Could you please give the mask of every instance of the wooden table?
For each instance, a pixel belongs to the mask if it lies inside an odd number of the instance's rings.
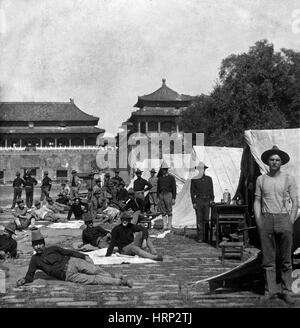
[[[248,216],[248,205],[239,205],[218,203],[212,205],[211,206],[211,214],[210,231],[209,236],[210,234],[210,242],[212,242],[212,231],[213,223],[216,227],[216,248],[219,248],[219,243],[221,239],[220,233],[220,229],[223,224],[232,225],[237,226],[235,227],[240,229],[247,228]],[[243,241],[246,246],[248,242],[248,234],[247,230],[243,230]]]

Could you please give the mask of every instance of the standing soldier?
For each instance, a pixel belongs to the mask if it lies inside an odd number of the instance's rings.
[[[161,166],[162,176],[158,176],[157,188],[157,192],[159,199],[159,203],[160,211],[162,212],[163,218],[164,229],[171,229],[172,225],[172,207],[175,203],[176,195],[177,192],[176,187],[176,182],[174,176],[168,173],[169,167],[164,161]]]
[[[113,184],[110,177],[110,173],[108,172],[106,172],[104,178],[103,189],[105,192],[105,197],[109,198],[110,199],[112,198],[113,188]]]
[[[117,193],[119,189],[120,183],[124,183],[124,180],[119,176],[119,172],[121,172],[117,169],[115,169],[115,176],[110,179],[110,180],[112,184],[112,200],[116,202],[117,200]]]
[[[291,306],[296,302],[291,298],[292,290],[292,260],[293,224],[296,218],[298,209],[298,198],[296,180],[290,174],[281,171],[281,166],[289,162],[290,158],[288,154],[274,146],[273,148],[266,151],[261,155],[262,162],[269,166],[269,172],[258,177],[256,181],[256,186],[254,206],[254,213],[260,238],[263,258],[263,266],[265,277],[265,297],[267,301],[281,299]],[[277,268],[281,275],[281,289],[277,284],[276,274]]]
[[[148,181],[152,186],[152,187],[149,191],[150,210],[152,213],[156,213],[157,211],[158,198],[157,197],[157,183],[158,179],[156,175],[155,176],[156,172],[154,168],[152,168],[150,172],[151,174],[151,176],[148,180]]]
[[[134,179],[133,187],[135,194],[136,198],[138,198],[142,200],[144,204],[145,195],[144,197],[144,192],[149,190],[153,187],[152,186],[148,181],[143,178],[142,177],[142,171],[139,169],[137,169],[136,172],[137,179],[135,181]],[[146,186],[146,190],[145,188]]]
[[[79,191],[81,184],[79,177],[77,176],[77,172],[76,170],[72,170],[71,174],[72,174],[71,184],[70,195],[71,199],[73,199],[79,197]]]
[[[13,202],[11,208],[12,209],[14,208],[18,199],[21,199],[22,193],[22,188],[24,184],[24,180],[21,178],[20,177],[20,172],[16,172],[16,177],[13,182],[14,194],[13,198]]]
[[[50,177],[48,177],[48,171],[45,171],[44,173],[44,177],[42,181],[41,190],[41,194],[40,201],[42,201],[46,198],[50,197],[50,192],[52,185],[52,181]]]
[[[24,185],[26,197],[26,205],[29,210],[32,206],[33,202],[34,186],[38,183],[36,179],[35,178],[31,176],[31,171],[29,170],[27,170],[23,178],[24,180]]]
[[[199,174],[191,179],[190,193],[193,206],[196,212],[196,216],[197,234],[196,241],[200,243],[208,240],[209,217],[210,209],[210,204],[214,199],[213,182],[211,177],[205,175],[205,171],[208,167],[201,161],[197,167]]]

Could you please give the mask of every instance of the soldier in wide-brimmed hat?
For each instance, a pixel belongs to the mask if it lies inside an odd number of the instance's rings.
[[[142,178],[142,171],[138,168],[135,173],[137,177],[134,181],[133,186],[136,198],[142,199],[143,205],[142,211],[144,211],[144,204],[145,196],[145,192],[151,189],[152,187],[151,183],[149,183],[146,179]]]
[[[24,185],[24,181],[21,177],[20,179],[20,172],[17,171],[16,173],[16,177],[13,181],[13,190],[14,188],[13,202],[11,208],[12,209],[14,209],[16,204],[16,201],[22,197],[22,188]]]
[[[150,212],[155,213],[157,212],[158,199],[157,194],[157,184],[158,178],[156,175],[157,172],[156,171],[153,167],[150,171],[151,176],[150,177],[148,180],[148,181],[152,186],[152,187],[149,191],[149,192]]]
[[[164,229],[172,229],[172,208],[175,203],[176,196],[177,192],[176,183],[174,176],[168,173],[169,167],[168,165],[164,160],[161,165],[161,170],[162,175],[158,174],[157,191],[159,199],[159,203],[158,205],[161,212],[162,212],[163,218]]]
[[[210,205],[214,198],[213,182],[211,177],[205,174],[205,171],[208,167],[201,160],[195,168],[198,172],[198,175],[192,178],[191,181],[190,191],[192,203],[196,213],[196,220],[197,234],[196,241],[200,243],[208,241],[209,223]]]
[[[78,178],[77,172],[74,168],[71,172],[72,176],[71,180],[70,193],[70,198],[73,199],[79,196],[79,191],[81,186],[81,182],[79,176]]]
[[[33,282],[36,270],[41,270],[50,276],[57,278],[57,279],[87,285],[120,285],[132,287],[132,281],[125,279],[121,274],[117,277],[101,269],[93,263],[92,259],[87,255],[73,250],[67,249],[54,245],[46,247],[44,238],[39,229],[32,231],[32,245],[36,255],[32,256],[26,276],[17,281],[17,286],[21,286],[27,283]]]
[[[265,274],[265,298],[272,300],[280,298],[289,304],[293,304],[294,302],[290,295],[291,293],[292,271],[291,255],[293,236],[293,223],[296,218],[298,207],[298,203],[297,188],[295,179],[287,173],[281,171],[281,166],[289,162],[290,158],[288,154],[274,145],[271,149],[267,150],[261,155],[261,159],[265,164],[269,166],[269,172],[258,177],[256,181],[256,186],[254,208],[255,217],[260,236],[263,258],[263,266]],[[281,273],[281,290],[278,289],[276,278],[276,258],[280,259],[279,268],[278,268]],[[277,251],[280,256],[276,256]]]
[[[13,257],[13,258],[17,257],[17,241],[11,237],[13,236],[11,235],[15,235],[16,226],[14,222],[10,222],[5,226],[4,230],[0,236],[0,257],[4,258],[8,256]]]
[[[44,202],[44,199],[48,198],[50,196],[50,192],[52,185],[52,180],[49,176],[49,175],[48,171],[44,171],[44,177],[42,181],[41,188],[41,192],[40,201]]]

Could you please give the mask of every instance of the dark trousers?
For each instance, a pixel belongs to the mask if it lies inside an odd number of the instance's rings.
[[[16,201],[19,199],[21,199],[22,193],[22,188],[20,187],[14,187],[14,191],[13,200],[12,207],[10,208],[14,208],[16,204]]]
[[[209,199],[205,199],[197,198],[196,201],[197,210],[196,208],[197,226],[197,239],[201,240],[202,241],[206,241],[208,240],[209,220],[210,209],[209,205],[210,201]]]
[[[50,191],[50,186],[43,186],[45,187],[41,187],[41,192],[40,201],[43,201],[44,199],[49,197]]]
[[[25,187],[26,199],[26,206],[29,208],[31,208],[33,203],[33,188],[31,187]]]
[[[265,291],[270,294],[274,294],[280,292],[287,293],[291,293],[292,275],[292,266],[291,257],[293,234],[293,227],[288,214],[264,214],[262,220],[262,227],[260,230],[260,235],[263,258],[263,265],[265,277]],[[278,291],[276,280],[276,259],[277,259],[281,276],[281,286],[282,290]]]

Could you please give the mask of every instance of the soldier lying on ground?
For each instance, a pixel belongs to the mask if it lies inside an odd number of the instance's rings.
[[[0,258],[12,257],[15,258],[17,257],[17,241],[12,238],[12,235],[16,233],[15,232],[16,226],[14,222],[9,222],[5,227],[4,231],[0,234]]]
[[[163,257],[161,255],[157,255],[156,251],[151,241],[148,237],[148,230],[144,227],[140,225],[135,225],[131,223],[132,217],[128,212],[124,212],[121,216],[121,224],[114,227],[111,233],[111,241],[107,251],[106,256],[110,256],[112,253],[115,246],[117,246],[121,254],[130,255],[137,255],[144,258],[148,258],[159,261],[163,261]],[[145,239],[148,247],[149,247],[150,253],[147,252],[141,248]],[[134,233],[139,233],[135,235]]]
[[[15,207],[12,211],[13,216],[15,217],[14,221],[16,225],[16,229],[20,231],[24,230],[29,228],[29,229],[35,226],[35,221],[34,217],[30,214],[30,209],[28,209],[25,205],[23,200],[19,199],[17,202],[17,207]]]
[[[48,205],[41,206],[41,202],[37,200],[35,202],[35,206],[30,212],[31,215],[37,220],[43,220],[52,222],[56,222],[60,219],[59,216],[50,209],[46,206]]]
[[[87,285],[120,285],[132,287],[132,281],[126,279],[121,275],[113,275],[103,270],[98,266],[94,265],[90,257],[79,252],[59,247],[55,245],[46,247],[44,238],[39,230],[34,230],[32,233],[32,245],[36,253],[36,254],[32,256],[26,276],[17,281],[17,286],[21,286],[27,283],[31,283],[33,281],[36,270],[41,270],[48,275],[58,279]]]

